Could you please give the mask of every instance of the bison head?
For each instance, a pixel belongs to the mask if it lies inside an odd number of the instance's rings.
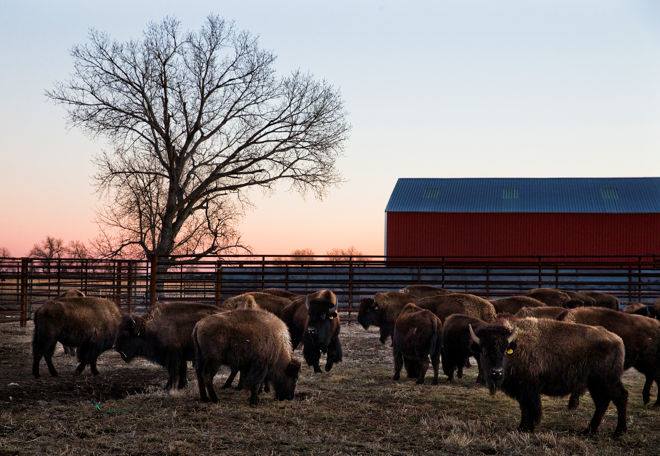
[[[275,391],[275,398],[280,401],[285,400],[293,400],[296,386],[301,367],[301,363],[297,359],[292,359],[285,368],[283,373],[273,378],[273,384]]]
[[[143,317],[125,315],[122,320],[118,329],[115,341],[114,348],[120,355],[125,362],[129,362],[136,357],[144,353],[146,344],[144,336],[145,330],[145,323]]]
[[[490,393],[493,394],[501,387],[510,357],[515,355],[517,332],[510,324],[505,323],[500,325],[487,325],[480,328],[475,332],[470,324],[469,329],[473,351],[477,353],[479,357],[481,369],[487,383]]]
[[[305,300],[308,311],[308,322],[306,332],[307,339],[313,342],[322,352],[326,352],[336,330],[336,320],[338,316],[337,311],[336,303],[326,299],[314,299],[309,297]]]
[[[374,298],[363,298],[360,303],[357,319],[358,323],[366,330],[372,325],[376,326],[380,326],[380,322],[381,310],[379,304],[375,302]]]

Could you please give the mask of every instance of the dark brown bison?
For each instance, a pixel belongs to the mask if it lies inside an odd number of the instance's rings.
[[[449,291],[438,287],[427,285],[410,285],[401,289],[400,292],[407,294],[412,298],[417,299],[434,296],[440,294],[446,294],[451,292]]]
[[[381,292],[375,294],[373,298],[365,298],[361,300],[357,318],[358,322],[365,330],[371,326],[375,326],[379,328],[380,336],[380,342],[384,344],[393,333],[395,321],[406,304],[416,301],[406,293],[396,292]]]
[[[470,324],[475,331],[486,323],[479,319],[462,314],[455,314],[450,316],[444,321],[441,348],[443,372],[447,375],[449,381],[453,383],[455,371],[458,378],[462,378],[463,372],[463,368],[466,364],[471,356],[475,356],[479,364],[478,354],[473,349],[469,329]],[[481,381],[481,369],[479,369],[479,376],[478,381]]]
[[[177,388],[184,388],[187,384],[187,361],[194,360],[192,333],[193,328],[198,321],[207,316],[221,311],[217,306],[195,303],[158,303],[143,316],[124,316],[118,330],[114,348],[127,363],[138,357],[145,358],[166,368],[168,372],[168,381],[164,389]]]
[[[303,356],[308,365],[313,367],[315,372],[321,372],[320,361],[321,353],[327,353],[325,370],[330,371],[335,363],[343,361],[343,353],[339,337],[340,329],[340,320],[337,310],[337,299],[335,294],[328,290],[321,290],[304,297],[296,299],[282,311],[282,320],[286,323],[291,335],[292,346],[294,351],[302,341],[303,345]]]
[[[631,303],[625,306],[622,310],[623,312],[633,314],[638,310],[643,308],[646,307],[646,304],[638,302],[636,303]]]
[[[571,297],[565,292],[561,290],[548,288],[538,288],[527,291],[526,295],[536,299],[544,303],[549,306],[565,307],[568,302],[571,301]]]
[[[562,307],[550,306],[543,307],[534,307],[528,308],[526,307],[519,310],[515,315],[515,316],[523,318],[526,317],[531,317],[551,319],[555,320],[568,311],[568,309]]]
[[[286,290],[282,289],[270,288],[268,288],[261,291],[268,294],[285,298],[292,300],[300,297],[305,295],[303,295]]]
[[[588,307],[596,305],[596,301],[594,299],[583,292],[572,291],[566,290],[561,290],[565,293],[571,298],[568,302],[564,303],[564,307],[569,308],[581,307],[586,306]]]
[[[524,307],[544,307],[546,304],[538,300],[528,296],[513,296],[490,301],[498,314],[504,313],[515,314]]]
[[[526,318],[510,323],[483,326],[475,331],[470,327],[471,339],[478,349],[482,369],[491,394],[500,389],[519,402],[521,412],[520,431],[533,431],[541,418],[541,395],[560,396],[589,390],[597,408],[586,430],[590,434],[596,432],[611,400],[617,408],[618,417],[615,435],[619,435],[626,431],[627,392],[621,380],[624,368],[624,344],[620,337],[606,329],[545,319]]]
[[[431,311],[443,321],[450,315],[459,313],[474,317],[490,323],[496,319],[496,312],[494,307],[490,302],[485,299],[475,295],[460,293],[451,293],[443,295],[438,295],[421,299],[417,301],[417,306]]]
[[[614,310],[619,310],[619,300],[614,296],[610,294],[602,292],[594,291],[581,292],[592,299],[596,302],[592,305],[598,307],[603,307],[608,308]]]
[[[645,305],[640,308],[636,309],[632,314],[643,316],[655,319],[660,321],[660,306],[656,305]]]
[[[32,344],[33,354],[33,375],[39,378],[39,365],[41,358],[45,358],[51,376],[57,376],[57,372],[52,362],[52,356],[58,341],[65,346],[76,347],[79,364],[75,372],[80,374],[88,364],[93,375],[98,375],[96,363],[99,355],[112,347],[121,318],[121,312],[115,303],[107,299],[91,297],[70,297],[50,301],[41,306],[34,314],[34,331]]]
[[[426,372],[429,366],[429,357],[434,371],[433,384],[438,384],[442,327],[442,322],[436,315],[429,311],[420,308],[411,302],[405,306],[396,321],[393,335],[394,381],[399,380],[401,370],[405,361],[407,366],[414,366],[414,372],[407,372],[411,374],[416,374],[418,384],[423,384]]]
[[[293,302],[291,299],[263,292],[250,292],[248,293],[244,293],[225,300],[222,307],[230,309],[237,308],[246,306],[246,300],[249,296],[252,298],[255,305],[262,309],[270,312],[280,317],[284,308]],[[252,305],[250,302],[248,306]]]
[[[218,401],[213,385],[213,378],[221,366],[228,366],[233,372],[240,371],[242,383],[251,390],[250,405],[257,405],[259,390],[264,383],[269,382],[274,386],[276,400],[293,399],[300,368],[300,362],[294,358],[288,329],[281,320],[271,313],[258,309],[237,309],[208,316],[199,321],[193,329],[193,337],[195,356],[195,365],[201,401]]]
[[[655,406],[660,406],[660,321],[641,316],[628,314],[604,308],[590,307],[572,309],[561,317],[563,321],[594,326],[600,326],[621,337],[625,345],[625,369],[633,367],[646,376],[642,394],[644,405],[650,401],[650,390],[654,380],[658,386],[658,394]],[[574,394],[568,406],[572,408],[577,406],[579,395]]]

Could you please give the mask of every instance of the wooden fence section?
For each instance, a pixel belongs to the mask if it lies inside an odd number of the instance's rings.
[[[219,303],[225,298],[245,291],[269,288],[282,288],[301,293],[328,287],[336,292],[343,310],[352,313],[362,297],[373,295],[377,291],[398,289],[409,284],[430,284],[453,290],[475,293],[488,298],[522,293],[531,288],[548,287],[575,290],[602,290],[616,295],[624,302],[651,302],[660,296],[660,257],[652,255],[641,257],[560,257],[463,258],[455,257],[429,258],[396,258],[376,256],[337,257],[309,256],[245,255],[191,261],[185,258],[153,258],[149,260],[63,259],[0,258],[0,322],[19,319],[23,325],[37,306],[71,288],[82,289],[86,294],[106,297],[115,301],[127,312],[141,312],[158,300],[175,300]]]

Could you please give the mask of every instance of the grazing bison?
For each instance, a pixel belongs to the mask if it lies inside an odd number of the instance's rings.
[[[410,285],[400,290],[401,292],[406,294],[415,299],[417,299],[434,296],[440,294],[446,294],[451,292],[449,291],[438,287],[426,285]]]
[[[115,303],[107,299],[91,297],[71,297],[49,301],[34,312],[34,331],[32,343],[33,357],[33,363],[32,372],[35,377],[39,378],[39,365],[41,358],[45,358],[51,376],[57,376],[57,372],[52,362],[52,357],[57,341],[65,346],[76,347],[79,364],[75,372],[80,374],[88,364],[93,375],[98,375],[96,363],[99,355],[112,347],[121,318],[121,312]]]
[[[654,380],[658,386],[658,394],[655,406],[660,406],[660,321],[636,315],[632,315],[604,308],[594,307],[572,309],[561,317],[563,321],[594,326],[600,326],[621,337],[625,345],[625,369],[633,367],[646,376],[642,394],[644,405],[650,401],[650,390]],[[574,394],[570,399],[569,408],[577,407],[579,394]]]
[[[532,317],[550,319],[555,320],[568,311],[568,309],[562,307],[550,306],[543,307],[526,307],[519,310],[515,315],[517,317]]]
[[[571,297],[565,292],[561,290],[548,288],[538,288],[527,291],[526,295],[536,299],[544,303],[549,306],[565,307],[567,303],[571,301]]]
[[[528,296],[514,296],[490,301],[498,314],[504,313],[515,314],[524,307],[544,307],[546,304],[538,300]]]
[[[401,370],[405,360],[407,371],[409,366],[414,367],[414,372],[407,372],[411,374],[416,374],[418,384],[423,384],[426,372],[428,368],[430,359],[434,372],[433,384],[437,384],[439,371],[442,324],[441,320],[430,311],[421,308],[410,302],[404,307],[396,321],[393,336],[394,375],[393,380],[399,380]]]
[[[541,418],[541,394],[552,396],[562,396],[588,389],[594,401],[596,410],[586,430],[590,434],[596,432],[611,400],[617,408],[618,417],[615,435],[619,435],[626,431],[627,392],[621,380],[624,368],[624,344],[620,337],[606,329],[545,319],[525,318],[512,323],[506,322],[496,325],[485,325],[476,330],[469,326],[472,341],[478,349],[482,369],[491,394],[500,389],[519,402],[521,412],[520,431],[533,431]]]
[[[145,316],[124,316],[119,327],[114,347],[126,363],[130,362],[136,357],[143,357],[166,368],[169,375],[165,389],[176,388],[184,388],[187,384],[187,361],[192,361],[194,357],[192,334],[193,328],[198,321],[207,316],[221,311],[217,306],[195,303],[158,303],[150,309]]]
[[[471,356],[475,356],[479,364],[478,353],[473,350],[470,335],[469,328],[470,324],[474,330],[478,330],[481,326],[486,324],[482,320],[462,314],[455,314],[450,316],[444,321],[441,348],[443,372],[447,375],[449,382],[453,382],[455,371],[458,378],[462,378],[463,372],[463,368],[466,364]],[[477,381],[481,381],[481,369],[479,369],[479,376]]]
[[[610,294],[602,292],[594,291],[587,291],[582,293],[592,299],[596,302],[592,305],[598,307],[603,307],[608,308],[614,310],[619,310],[619,300],[614,296]]]
[[[300,368],[300,362],[294,358],[288,329],[284,323],[274,315],[266,311],[258,309],[237,309],[208,316],[200,320],[193,329],[193,337],[195,356],[195,365],[201,401],[218,401],[213,385],[213,378],[221,366],[228,366],[233,372],[240,371],[242,383],[250,389],[250,405],[257,405],[259,390],[264,383],[269,382],[274,386],[276,399],[280,400],[293,399]]]
[[[325,370],[330,372],[335,362],[341,362],[343,358],[341,343],[339,338],[340,326],[340,320],[337,311],[337,299],[335,294],[328,290],[321,290],[305,297],[296,299],[282,311],[282,320],[286,323],[291,335],[292,346],[295,350],[302,341],[303,345],[303,355],[308,365],[313,367],[315,372],[322,372],[319,365],[321,353],[327,353]]]
[[[490,323],[496,319],[496,312],[494,306],[487,300],[472,294],[452,293],[443,295],[438,295],[431,297],[421,299],[417,301],[417,306],[431,311],[443,321],[450,315],[459,313],[474,317]]]
[[[395,321],[404,307],[409,303],[416,300],[406,293],[396,292],[381,292],[375,294],[373,298],[365,298],[361,300],[357,319],[364,329],[368,329],[371,325],[379,327],[380,332],[380,342],[384,344],[393,333]]]

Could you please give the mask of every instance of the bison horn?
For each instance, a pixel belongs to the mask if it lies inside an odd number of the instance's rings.
[[[507,339],[507,341],[509,344],[516,340],[516,339],[518,336],[518,331],[516,327],[514,327],[512,333]]]
[[[471,324],[468,325],[468,326],[470,334],[471,340],[475,343],[479,345],[480,344],[480,340],[474,331]]]
[[[308,311],[309,309],[309,296],[306,296],[305,301],[305,305]]]

